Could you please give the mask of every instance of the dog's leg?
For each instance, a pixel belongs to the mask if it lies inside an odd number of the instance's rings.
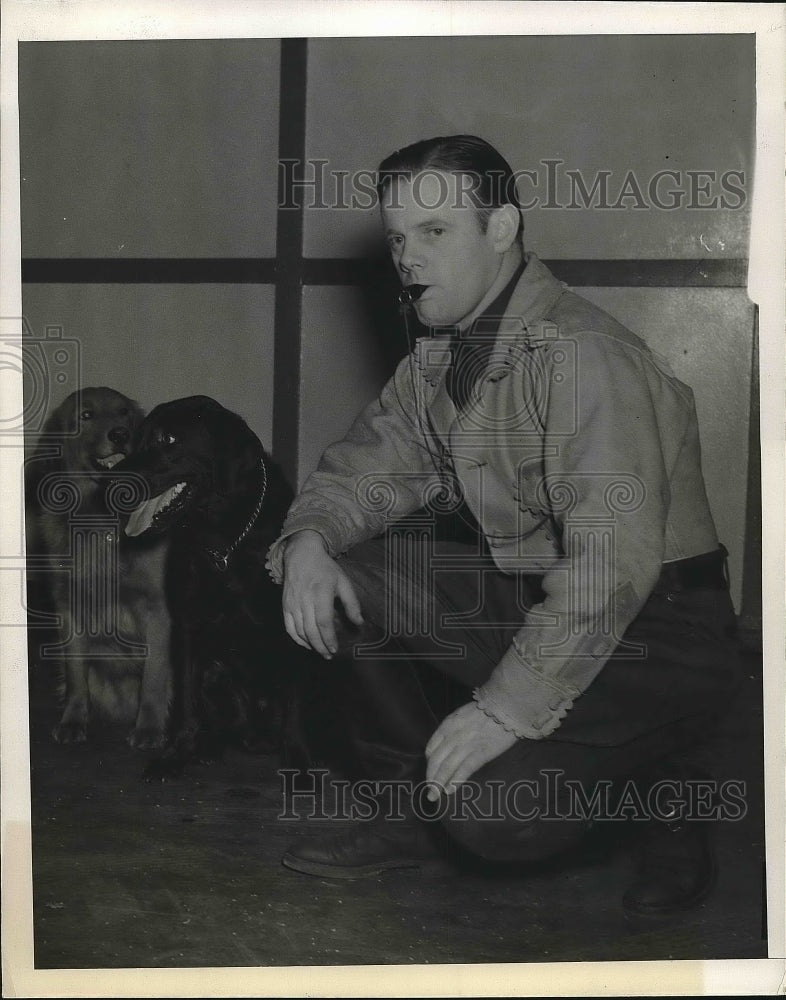
[[[129,552],[128,561],[133,573],[135,596],[131,599],[138,630],[145,634],[147,651],[141,679],[139,704],[134,728],[127,738],[128,743],[135,749],[156,749],[164,746],[172,698],[172,675],[171,656],[172,622],[167,604],[164,584],[168,544],[161,543],[150,549],[144,549],[135,556]]]
[[[171,647],[171,620],[165,590],[165,577],[168,545],[164,540],[151,544],[139,544],[121,539],[117,595],[120,632],[137,642],[143,640],[144,652],[138,674],[139,683],[132,702],[125,706],[124,718],[134,718],[134,727],[125,739],[132,748],[144,750],[161,748],[165,743],[172,691]],[[134,660],[139,664],[139,653],[135,651]]]
[[[201,683],[197,645],[189,629],[180,623],[173,625],[174,638],[173,648],[178,651],[176,694],[177,730],[161,756],[151,761],[145,769],[144,776],[146,780],[162,780],[182,774],[186,764],[198,757],[200,732],[198,701]]]
[[[157,617],[153,614],[148,620],[147,653],[141,681],[139,708],[134,728],[128,736],[127,741],[131,747],[142,750],[162,748],[166,741],[166,729],[172,697],[172,673],[170,663],[170,651],[171,631],[168,617],[159,613]]]
[[[69,645],[69,649],[63,661],[65,685],[65,707],[60,721],[51,732],[55,741],[64,744],[84,742],[87,737],[87,728],[90,711],[90,703],[87,662],[82,655],[82,644],[75,637]]]

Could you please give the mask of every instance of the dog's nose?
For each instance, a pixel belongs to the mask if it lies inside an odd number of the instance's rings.
[[[127,442],[129,437],[129,433],[127,429],[122,427],[116,427],[109,431],[108,436],[109,440],[116,444],[123,444]]]

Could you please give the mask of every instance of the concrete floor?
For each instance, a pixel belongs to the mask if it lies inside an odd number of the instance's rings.
[[[745,679],[737,709],[700,756],[718,779],[743,779],[747,785],[745,819],[719,824],[716,841],[721,870],[716,891],[703,906],[672,923],[636,927],[625,918],[619,901],[632,873],[628,835],[615,823],[591,838],[583,852],[533,870],[460,866],[445,858],[422,870],[406,870],[371,879],[338,882],[295,874],[281,866],[280,856],[290,843],[313,832],[314,824],[335,828],[335,821],[279,820],[282,789],[275,758],[231,751],[222,762],[196,766],[180,780],[154,785],[140,779],[145,756],[126,747],[123,730],[95,731],[89,743],[74,747],[57,746],[49,736],[58,709],[42,677],[31,678],[32,825],[36,969],[130,968],[542,962],[593,960],[722,959],[766,957],[763,905],[762,676],[759,654],[750,650],[744,655]]]

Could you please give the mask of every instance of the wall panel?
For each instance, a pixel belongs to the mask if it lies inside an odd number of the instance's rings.
[[[137,399],[147,409],[163,401],[193,394],[210,394],[225,406],[243,415],[269,448],[272,435],[274,290],[271,286],[237,285],[26,285],[23,291],[24,314],[34,338],[44,338],[47,325],[62,327],[63,337],[78,342],[81,361],[80,385],[109,385]],[[67,392],[53,379],[51,383],[51,406],[57,405]]]
[[[712,512],[720,538],[729,550],[729,564],[734,602],[739,611],[741,601],[742,567],[745,538],[750,386],[753,325],[753,307],[743,289],[677,289],[583,288],[577,290],[643,337],[652,349],[666,358],[677,376],[693,388],[701,436],[703,470]]]
[[[391,344],[381,343],[377,332],[370,323],[362,291],[352,287],[313,286],[305,288],[303,300],[303,338],[301,350],[301,398],[299,456],[299,484],[313,470],[327,445],[342,438],[356,415],[377,395],[392,369],[389,357]],[[404,356],[404,337],[402,328],[401,343],[392,347]]]
[[[525,201],[539,197],[539,206],[526,212],[527,242],[544,258],[746,257],[753,139],[754,39],[752,35],[599,36],[317,39],[309,41],[309,74],[307,156],[327,160],[325,171],[374,171],[381,157],[403,145],[433,135],[472,132],[496,144],[515,170],[536,170],[536,181],[523,177],[518,190]],[[306,256],[359,256],[378,238],[374,210],[313,210],[306,212]],[[567,170],[579,170],[589,191],[600,172],[609,171],[607,204],[617,203],[631,171],[644,195],[624,198],[619,209],[570,209],[571,191]],[[727,195],[727,203],[740,208],[687,209],[688,197],[668,196],[669,189],[689,193],[691,184],[709,185],[697,205],[722,197],[720,175],[734,169],[745,173],[745,197]],[[666,168],[678,172],[679,182],[667,177],[654,186],[660,204],[679,203],[675,210],[659,210],[647,191],[652,178]],[[716,181],[690,180],[687,171],[714,171]],[[549,168],[541,162],[548,159],[564,161]],[[325,185],[325,203],[331,202],[331,189]]]
[[[27,257],[261,257],[275,254],[279,59],[279,43],[276,39],[236,40],[31,42],[20,44],[19,66],[21,183],[23,255]]]

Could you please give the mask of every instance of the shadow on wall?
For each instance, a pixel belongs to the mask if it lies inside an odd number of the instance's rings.
[[[403,319],[398,302],[402,286],[388,255],[379,252],[378,241],[368,241],[358,254],[362,261],[363,278],[358,288],[363,317],[370,342],[368,347],[376,356],[380,372],[384,382],[392,375],[398,363],[409,352]],[[409,343],[414,346],[415,339],[427,335],[428,329],[420,323],[413,309],[407,313],[407,323],[409,330]]]

